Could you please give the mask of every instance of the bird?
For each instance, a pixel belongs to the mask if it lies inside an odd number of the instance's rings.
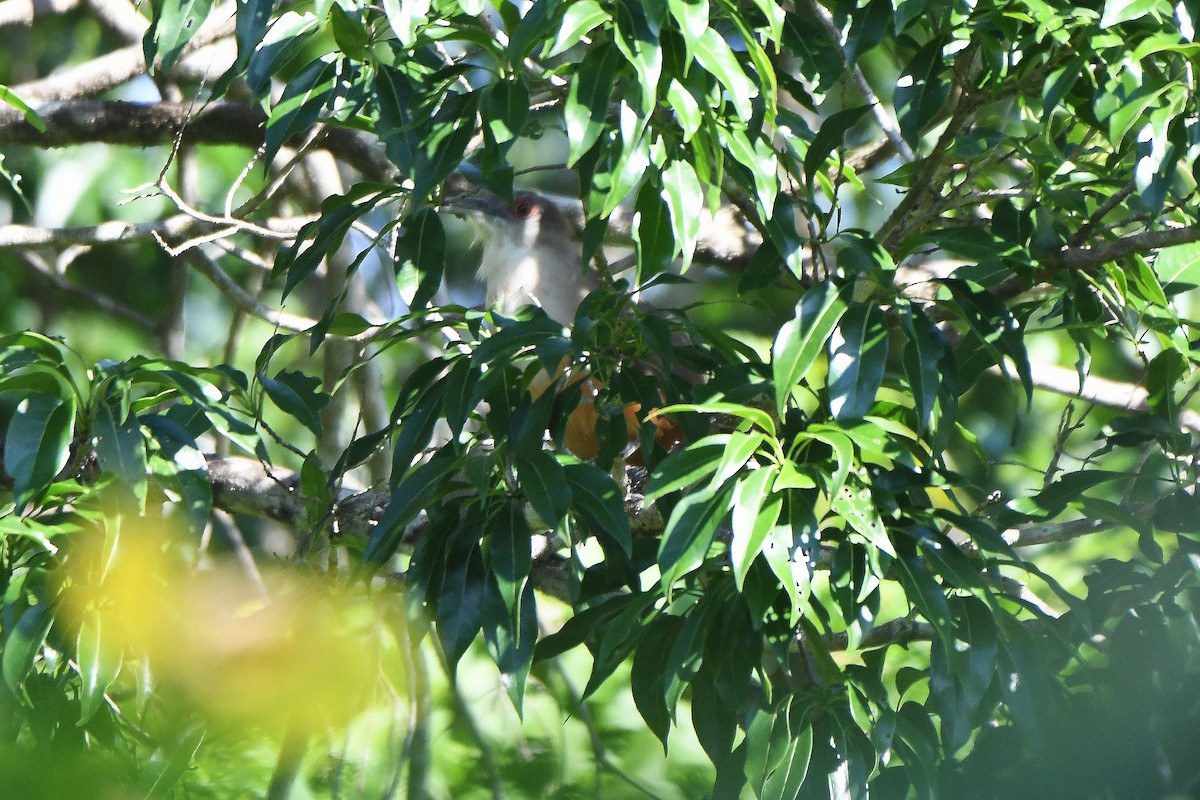
[[[563,212],[545,196],[529,191],[516,191],[510,204],[498,196],[482,192],[454,197],[448,205],[452,213],[468,215],[484,228],[483,249],[477,274],[486,286],[488,307],[508,316],[524,305],[539,305],[548,316],[563,325],[571,324],[584,297],[599,286],[595,273],[583,265],[575,230]]]
[[[486,306],[508,316],[525,305],[538,305],[549,317],[565,327],[571,325],[584,298],[600,286],[597,274],[584,264],[576,227],[550,199],[533,191],[515,191],[511,202],[486,192],[456,195],[444,206],[454,214],[471,218],[482,228],[483,249],[476,274],[486,287]],[[568,418],[563,440],[567,450],[580,459],[593,460],[601,450],[596,428],[602,418],[595,402],[603,386],[592,377],[576,372],[567,377],[566,386],[580,385],[581,401]],[[535,399],[572,368],[564,361],[556,375],[542,371],[529,388]],[[629,439],[636,439],[640,424],[640,403],[623,407]],[[679,432],[672,426],[670,435],[663,432],[670,423],[658,417],[654,422],[659,440],[669,447]]]

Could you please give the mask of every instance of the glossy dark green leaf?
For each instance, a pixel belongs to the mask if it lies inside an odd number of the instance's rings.
[[[847,61],[853,64],[862,56],[884,41],[890,31],[893,11],[892,0],[869,0],[865,8],[856,11],[851,15],[850,24],[843,47],[843,51]]]
[[[529,577],[532,561],[531,540],[532,534],[520,503],[509,501],[488,517],[485,530],[488,560],[497,591],[509,612],[513,631],[520,631],[520,600]]]
[[[528,673],[533,660],[538,633],[538,622],[536,596],[532,583],[526,583],[518,599],[515,613],[508,612],[504,603],[499,599],[495,584],[489,582],[484,602],[483,629],[489,652],[503,677],[502,682],[519,716],[523,714],[523,700]]]
[[[867,106],[857,106],[834,113],[824,120],[817,134],[809,146],[804,158],[804,171],[810,185],[815,185],[818,171],[823,169],[826,161],[834,150],[842,146],[845,135],[862,117],[867,110]]]
[[[18,512],[41,493],[67,464],[75,426],[74,397],[61,397],[48,394],[33,394],[22,399],[18,404],[9,423],[4,442],[4,470],[13,480],[13,497]]]
[[[1007,372],[1006,358],[1012,361],[1025,392],[1028,402],[1032,401],[1033,382],[1022,326],[1007,307],[989,292],[971,288],[966,282],[956,279],[948,279],[943,282],[950,290],[966,321],[982,342],[996,364]]]
[[[646,181],[638,193],[635,207],[638,219],[633,235],[638,257],[637,284],[641,285],[648,279],[668,269],[677,251],[670,216],[670,212],[658,189],[652,181]]]
[[[335,41],[342,52],[354,59],[361,60],[368,56],[367,46],[370,39],[370,34],[362,20],[351,15],[340,5],[335,3],[330,6],[330,25]]]
[[[632,553],[632,536],[624,507],[623,494],[611,477],[594,465],[585,463],[563,465],[564,476],[571,491],[573,509],[580,519],[601,542],[616,548],[616,552],[622,553],[627,557]]]
[[[549,453],[541,449],[517,452],[514,456],[514,465],[522,488],[533,509],[547,526],[556,527],[567,512],[572,498],[571,490],[566,481],[566,474],[561,464]]]
[[[662,743],[665,755],[667,748],[667,735],[670,729],[671,717],[664,699],[664,684],[669,653],[682,622],[678,617],[663,615],[653,621],[648,627],[634,655],[630,679],[631,691],[636,707],[649,728]]]
[[[281,370],[273,378],[259,374],[259,380],[267,394],[279,409],[293,417],[318,437],[323,433],[319,413],[330,401],[330,396],[321,390],[321,380],[294,370]]]
[[[860,419],[870,412],[883,378],[888,356],[888,323],[885,313],[876,305],[858,304],[852,306],[843,314],[829,340],[829,363],[827,383],[830,397],[830,409],[837,420]]]
[[[677,580],[700,565],[712,544],[718,530],[729,514],[729,502],[733,487],[723,487],[719,490],[691,494],[684,497],[675,505],[663,531],[657,559],[663,586],[668,588]]]
[[[116,401],[101,402],[96,410],[93,432],[93,444],[101,470],[117,477],[122,485],[130,490],[140,506],[145,502],[147,486],[147,468],[146,445],[137,419]]]
[[[941,38],[936,38],[919,48],[905,67],[897,83],[894,99],[900,131],[904,138],[911,146],[916,147],[924,130],[943,108],[949,96],[950,82],[943,74],[944,67],[942,53],[944,42]]]
[[[314,274],[323,260],[340,246],[352,224],[369,209],[356,203],[364,196],[365,189],[360,186],[351,189],[346,195],[333,196],[322,201],[320,219],[306,224],[301,230],[294,243],[280,250],[273,269],[272,277],[285,276],[283,295],[285,299],[301,282]]]
[[[423,208],[406,218],[400,234],[396,239],[396,270],[414,269],[418,276],[417,289],[410,304],[411,309],[423,309],[440,287],[444,273],[447,243],[440,216],[431,208]]]
[[[775,386],[777,411],[781,414],[785,411],[791,393],[816,362],[829,338],[848,307],[835,286],[826,280],[804,293],[796,307],[795,317],[780,328],[772,348],[772,369]]]
[[[626,611],[632,605],[643,611],[655,599],[651,593],[636,595],[632,594],[614,595],[577,613],[565,622],[559,630],[543,638],[538,644],[536,650],[537,661],[554,658],[596,636],[607,629],[612,620]]]
[[[278,150],[293,136],[309,129],[318,119],[322,110],[329,108],[335,95],[339,68],[335,61],[315,61],[288,83],[278,102],[271,108],[266,127],[263,163],[270,164]]]
[[[628,657],[645,634],[645,630],[654,617],[650,608],[657,596],[654,592],[647,592],[632,597],[609,623],[605,625],[597,643],[591,646],[594,655],[592,670],[582,696],[589,697]]]
[[[363,557],[363,563],[368,566],[378,566],[387,562],[399,549],[408,526],[442,488],[441,484],[455,464],[447,458],[435,458],[426,463],[422,464],[400,479],[392,493],[387,509],[372,530]]]
[[[482,629],[486,610],[486,573],[475,532],[460,530],[453,534],[453,540],[446,549],[444,569],[441,574],[441,581],[430,589],[436,613],[437,633],[452,672]]]
[[[931,423],[941,384],[945,361],[949,352],[949,346],[944,336],[922,311],[916,310],[901,316],[906,338],[902,358],[906,378],[913,397],[917,431],[922,433]]]

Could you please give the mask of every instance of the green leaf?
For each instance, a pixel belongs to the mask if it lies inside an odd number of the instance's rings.
[[[170,70],[183,54],[183,50],[208,17],[213,5],[212,0],[154,0],[152,4],[153,14],[152,21],[143,38],[143,49],[146,63],[154,75],[160,75]]]
[[[644,497],[646,501],[656,500],[669,493],[697,486],[716,471],[729,440],[729,434],[712,434],[685,446],[682,450],[670,454],[652,469],[648,478]]]
[[[172,796],[176,787],[191,768],[193,761],[205,737],[205,728],[198,723],[184,730],[173,746],[160,748],[148,761],[140,777],[139,786],[144,800],[166,800]]]
[[[330,25],[335,41],[343,53],[357,60],[362,60],[368,56],[367,47],[370,39],[370,35],[362,20],[351,16],[342,6],[335,2],[330,8]]]
[[[5,684],[11,691],[17,692],[30,672],[54,620],[48,601],[42,599],[24,610],[4,642],[3,651],[0,655],[0,666]]]
[[[717,531],[729,512],[729,500],[733,489],[726,486],[718,490],[689,494],[682,498],[673,509],[664,529],[657,558],[663,587],[668,590],[675,581],[700,565],[713,541]]]
[[[671,717],[665,701],[665,681],[669,655],[682,623],[678,617],[663,615],[654,620],[646,629],[634,655],[630,677],[630,686],[635,705],[650,730],[662,743],[665,755],[667,749],[667,735],[670,729]]]
[[[915,147],[927,125],[934,119],[944,106],[949,96],[950,84],[943,76],[944,68],[942,54],[944,43],[943,38],[936,38],[920,48],[905,66],[897,83],[894,99],[900,131],[906,141]]]
[[[635,205],[636,219],[633,236],[638,259],[636,285],[642,285],[648,279],[668,269],[677,251],[676,244],[671,224],[670,211],[654,182],[646,180],[639,191]]]
[[[453,532],[445,553],[445,568],[437,585],[431,588],[436,609],[437,632],[452,673],[482,628],[487,607],[485,600],[486,576],[475,531],[460,530]]]
[[[389,24],[392,30],[402,45],[409,46],[414,43],[419,29],[427,24],[431,4],[430,0],[383,0],[383,8]]]
[[[285,86],[282,96],[271,110],[266,126],[263,163],[269,165],[280,148],[294,136],[312,127],[318,119],[322,110],[330,106],[335,96],[339,69],[336,62],[318,60],[311,64]]]
[[[510,500],[504,504],[500,510],[489,518],[486,531],[487,554],[496,588],[510,614],[511,630],[519,632],[520,624],[521,600],[532,564],[531,545],[532,532],[529,527],[520,504]]]
[[[668,0],[667,6],[671,15],[677,22],[687,50],[685,57],[687,61],[692,60],[695,49],[700,40],[709,28],[709,0]]]
[[[40,115],[20,97],[9,89],[6,85],[0,83],[0,101],[18,110],[24,117],[26,121],[40,133],[45,133],[46,126]]]
[[[892,0],[869,0],[865,9],[856,9],[851,16],[851,22],[843,48],[844,55],[848,63],[853,64],[862,56],[881,43],[889,35],[893,13]]]
[[[273,379],[259,373],[258,378],[265,391],[277,407],[294,418],[318,437],[323,434],[319,413],[332,399],[320,389],[321,383],[320,379],[294,370],[281,370]]]
[[[395,240],[396,264],[397,275],[402,276],[409,271],[415,273],[417,287],[410,304],[411,309],[423,309],[441,286],[445,268],[447,247],[444,229],[439,214],[433,208],[422,208],[406,218],[401,231]]]
[[[685,161],[672,161],[662,172],[663,197],[669,209],[675,242],[681,252],[682,260],[681,272],[685,272],[692,260],[700,227],[704,205],[704,197],[699,180],[691,164]]]
[[[699,105],[695,97],[677,80],[672,79],[667,91],[667,103],[681,129],[683,143],[688,143],[700,128],[703,118]]]
[[[759,800],[795,800],[807,774],[813,748],[813,728],[796,706],[784,706],[774,715],[761,712],[755,715],[747,733],[746,743],[747,749],[746,772]]]
[[[29,502],[46,489],[68,462],[75,424],[75,406],[73,396],[62,397],[46,394],[33,394],[22,399],[18,404],[9,423],[4,444],[4,469],[13,480],[13,496],[17,511],[21,512]]]
[[[950,290],[966,321],[991,355],[994,363],[1007,373],[1004,357],[1011,359],[1026,393],[1027,401],[1032,402],[1032,376],[1021,325],[1006,306],[988,291],[975,290],[964,281],[957,279],[945,279],[944,283]],[[968,387],[959,387],[962,391]]]
[[[725,88],[728,99],[733,105],[738,116],[744,120],[749,119],[753,111],[751,100],[759,94],[757,85],[748,78],[729,46],[715,29],[709,27],[695,43],[696,59],[703,68],[715,77]]]
[[[483,631],[489,652],[503,677],[502,682],[520,717],[522,715],[524,691],[529,670],[533,660],[538,633],[538,622],[536,596],[533,584],[527,581],[518,600],[514,614],[505,614],[504,604],[498,600],[495,583],[489,583],[485,596],[485,608],[483,618]]]
[[[914,313],[905,305],[906,312],[901,317],[907,340],[904,347],[902,358],[906,378],[913,398],[918,432],[923,432],[931,421],[950,351],[944,336],[923,312],[918,311]]]
[[[114,641],[108,626],[103,624],[101,614],[91,610],[81,623],[76,643],[76,661],[78,665],[80,678],[80,702],[81,714],[78,725],[83,726],[94,716],[104,701],[104,694],[119,674],[122,664],[122,646],[119,640]]]
[[[776,393],[777,410],[780,415],[784,413],[792,391],[813,366],[847,308],[837,288],[830,281],[824,281],[805,292],[796,307],[795,317],[781,327],[772,348],[772,370]]]
[[[372,530],[363,555],[363,563],[368,566],[378,566],[384,564],[395,554],[403,540],[407,527],[430,502],[442,488],[442,483],[454,465],[453,459],[436,457],[414,469],[400,480],[392,493],[387,509]]]
[[[1105,29],[1126,22],[1134,20],[1161,9],[1170,14],[1169,7],[1164,8],[1164,4],[1159,0],[1106,0],[1099,25]]]
[[[842,421],[866,416],[870,411],[883,378],[888,354],[888,325],[885,313],[876,305],[856,304],[848,309],[841,318],[829,341],[830,352],[827,384],[829,389],[831,412],[835,418]]]
[[[1163,288],[1173,295],[1200,286],[1200,243],[1193,243],[1165,248],[1159,251],[1154,261],[1153,267]]]
[[[565,125],[569,144],[568,166],[574,166],[582,156],[590,150],[605,129],[608,119],[610,102],[614,83],[620,72],[619,68],[622,61],[621,52],[612,44],[604,44],[587,51],[572,77],[564,110]]]
[[[772,487],[779,472],[778,467],[772,465],[753,470],[738,480],[733,493],[732,532],[730,554],[736,587],[741,591],[750,566],[761,550],[767,535],[777,523],[782,510],[783,495],[772,493]]]
[[[756,136],[752,145],[744,131],[734,128],[722,129],[722,137],[727,149],[734,158],[749,169],[753,177],[756,196],[765,219],[770,218],[774,212],[775,200],[779,190],[778,165],[776,155],[769,143]]]
[[[114,408],[112,402],[101,402],[97,408],[93,436],[93,442],[97,457],[97,462],[101,470],[117,477],[121,485],[131,490],[140,507],[144,506],[147,489],[147,465],[145,441],[137,420],[127,409]]]
[[[628,558],[632,552],[632,536],[624,507],[623,494],[610,476],[592,463],[565,464],[563,468],[567,483],[571,490],[575,512],[601,542],[613,545]]]
[[[809,146],[804,158],[805,175],[810,186],[815,185],[820,171],[824,169],[824,164],[834,150],[842,146],[845,134],[860,120],[867,110],[867,106],[857,106],[837,112],[826,118],[818,132]]]
[[[544,58],[553,58],[580,44],[582,39],[598,26],[610,20],[610,15],[594,0],[581,0],[571,4],[563,16],[557,35],[549,52],[545,54]]]
[[[533,509],[547,526],[555,528],[566,514],[571,501],[571,494],[563,467],[550,453],[540,449],[524,449],[514,454],[514,465],[522,488]]]
[[[616,4],[617,35],[615,39],[618,48],[633,67],[638,79],[640,101],[640,115],[644,118],[649,116],[657,106],[658,92],[657,88],[663,67],[663,54],[658,39],[657,30],[647,21],[642,3],[621,1]]]

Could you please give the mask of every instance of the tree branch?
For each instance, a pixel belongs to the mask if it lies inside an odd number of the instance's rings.
[[[171,145],[181,133],[181,145],[238,145],[253,149],[262,146],[267,115],[261,108],[247,104],[224,102],[196,108],[186,103],[137,103],[109,100],[79,99],[65,102],[40,114],[47,130],[41,133],[13,109],[0,109],[0,145],[25,145],[42,148],[53,148],[93,142],[140,147]],[[316,136],[312,146],[328,151],[372,180],[390,180],[397,172],[375,139],[358,131],[327,126]],[[312,129],[299,132],[287,142],[296,145],[308,141]]]
[[[24,83],[9,89],[30,104],[60,101],[97,94],[125,83],[145,73],[146,67],[142,45],[138,43],[114,51],[79,65],[62,70],[48,77]],[[234,33],[233,4],[214,9],[208,20],[182,50],[185,56]]]
[[[1,0],[0,5],[0,28],[15,25],[28,26],[33,24],[36,17],[64,13],[79,5],[79,0]]]
[[[816,0],[810,0],[809,4],[812,11],[817,16],[851,76],[860,94],[867,103],[877,123],[896,152],[906,161],[911,162],[916,158],[914,152],[902,135],[896,122],[871,87],[860,67],[849,60],[843,47],[841,35],[830,12]]]
[[[1045,262],[1047,266],[1054,269],[1088,270],[1133,254],[1144,254],[1167,247],[1192,243],[1200,241],[1200,225],[1190,226],[1130,234],[1093,246],[1067,246]]]
[[[1081,387],[1079,376],[1075,370],[1055,365],[1039,364],[1033,372],[1033,383],[1038,388],[1073,397],[1104,407],[1136,413],[1147,413],[1151,411],[1148,391],[1141,385],[1117,381],[1089,374],[1085,378]],[[1182,430],[1200,433],[1200,413],[1186,408],[1180,409],[1177,420]],[[998,367],[992,367],[989,371],[997,375],[1004,375]]]

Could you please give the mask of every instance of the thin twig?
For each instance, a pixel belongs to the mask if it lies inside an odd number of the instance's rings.
[[[836,48],[844,64],[848,69],[857,89],[867,103],[877,123],[897,153],[906,161],[912,162],[915,158],[915,154],[901,133],[897,123],[890,115],[882,102],[874,92],[861,69],[858,65],[850,61],[843,47],[841,36],[831,13],[816,0],[810,0],[809,6],[821,22],[826,32]]]

